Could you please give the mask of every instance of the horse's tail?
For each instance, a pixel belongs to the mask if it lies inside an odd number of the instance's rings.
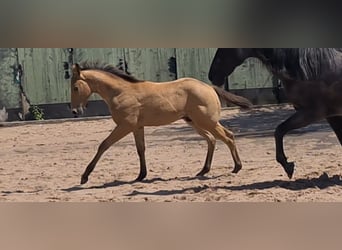
[[[225,90],[217,86],[212,86],[218,95],[222,98],[229,103],[230,103],[234,104],[243,108],[249,109],[251,108],[253,104],[247,99],[241,96],[236,95]]]

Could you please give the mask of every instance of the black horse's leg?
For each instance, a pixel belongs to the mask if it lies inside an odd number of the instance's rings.
[[[287,157],[285,156],[283,144],[283,138],[288,132],[292,130],[301,128],[306,126],[318,120],[316,115],[311,112],[306,112],[302,110],[299,110],[276,128],[274,136],[275,136],[276,152],[276,159],[283,167],[289,178],[291,179],[294,171],[294,166],[295,166],[293,162],[287,162]]]
[[[336,116],[334,117],[330,117],[326,119],[335,133],[341,145],[342,145],[342,116]]]
[[[141,181],[146,177],[147,173],[146,163],[145,158],[145,148],[144,131],[144,127],[143,127],[133,132],[134,134],[135,141],[138,154],[140,162],[140,171],[138,176],[136,179],[136,181]]]

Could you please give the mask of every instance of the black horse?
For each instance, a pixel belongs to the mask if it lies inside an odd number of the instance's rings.
[[[239,49],[223,48],[219,48],[216,53],[211,65],[208,77],[213,84],[220,87],[224,84],[225,78],[231,74],[237,66],[241,65],[247,58],[251,57],[258,58],[274,76],[281,80],[288,100],[296,108],[296,113],[278,126],[275,131],[276,159],[283,167],[290,179],[292,178],[294,170],[294,163],[287,161],[283,146],[283,138],[289,131],[304,127],[320,120],[326,119],[335,133],[340,143],[342,144],[342,48],[243,48]]]

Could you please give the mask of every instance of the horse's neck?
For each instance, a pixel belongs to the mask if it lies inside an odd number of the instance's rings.
[[[101,96],[105,100],[113,97],[113,96],[122,92],[124,83],[123,84],[120,80],[112,79],[111,77],[104,74],[98,73],[97,75],[93,75],[87,74],[86,77],[87,81],[92,93],[95,93]]]

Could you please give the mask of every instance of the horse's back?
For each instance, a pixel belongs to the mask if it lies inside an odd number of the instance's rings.
[[[195,93],[196,93],[201,90],[201,94],[200,92],[199,95],[203,95],[204,94],[202,91],[212,93],[216,93],[215,92],[212,87],[208,84],[199,80],[194,78],[187,77],[185,78],[180,78],[175,81],[174,82],[181,86],[185,88],[189,91]]]
[[[214,89],[210,85],[199,80],[194,78],[188,77],[180,78],[176,80],[167,82],[151,82],[147,83],[154,89],[153,91],[161,92],[178,93],[182,91],[187,98],[192,98],[201,100],[206,101],[216,100],[218,98]]]

